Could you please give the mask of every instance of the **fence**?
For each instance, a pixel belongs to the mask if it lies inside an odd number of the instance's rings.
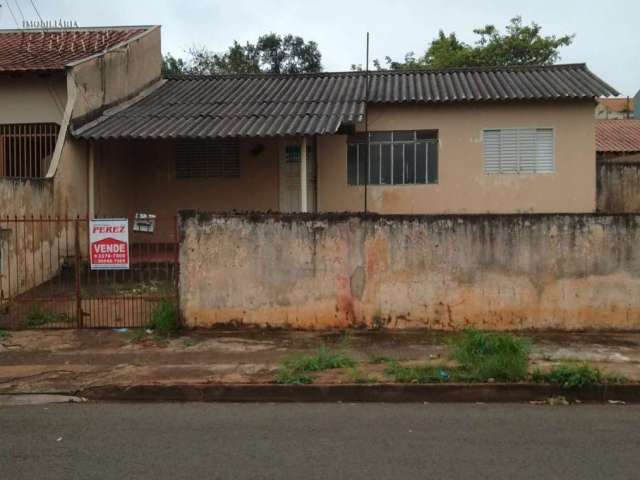
[[[51,328],[87,327],[92,328],[143,327],[149,324],[153,310],[163,301],[177,302],[178,257],[176,219],[136,218],[129,219],[130,268],[126,270],[91,270],[89,263],[89,220],[85,218],[0,217],[0,328],[36,327]]]

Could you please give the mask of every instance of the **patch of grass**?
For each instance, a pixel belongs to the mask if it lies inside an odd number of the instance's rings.
[[[313,378],[309,375],[305,373],[301,372],[295,372],[284,368],[280,369],[276,377],[276,383],[283,384],[295,384],[293,385],[309,384],[313,383]]]
[[[605,377],[599,369],[591,366],[586,363],[564,363],[553,367],[550,371],[544,372],[537,370],[532,374],[532,378],[535,382],[548,383],[560,385],[564,389],[576,389],[601,384],[605,382]]]
[[[450,377],[449,373],[441,367],[432,365],[414,366],[402,366],[396,361],[390,361],[384,373],[399,383],[439,383],[448,381]]]
[[[322,345],[313,355],[297,355],[285,360],[277,375],[276,382],[287,384],[297,384],[312,383],[313,380],[309,373],[332,369],[347,368],[352,368],[356,366],[356,362],[344,352],[332,349]]]
[[[35,305],[27,314],[23,323],[25,327],[30,328],[38,327],[53,323],[65,322],[63,323],[74,322],[74,318],[66,313],[62,312],[56,312],[45,309],[38,305]]]
[[[193,347],[195,343],[194,342],[191,338],[185,338],[183,341],[183,346],[187,348]]]
[[[368,358],[370,359],[367,361],[371,364],[383,364],[387,363],[394,362],[394,359],[388,356],[382,355],[374,355]]]
[[[6,340],[10,337],[10,333],[8,331],[0,329],[0,341],[2,341]]]
[[[133,329],[126,332],[127,340],[130,343],[137,343],[145,339],[146,335],[146,333],[145,329]]]
[[[149,328],[153,329],[156,336],[160,337],[167,338],[179,330],[177,308],[173,303],[167,300],[162,300],[155,308],[152,312]]]
[[[459,380],[468,381],[485,381],[492,379],[499,381],[518,381],[523,379],[527,376],[528,356],[530,349],[530,344],[528,340],[510,334],[487,332],[483,332],[469,328],[451,342],[453,356],[459,365],[457,376]]]

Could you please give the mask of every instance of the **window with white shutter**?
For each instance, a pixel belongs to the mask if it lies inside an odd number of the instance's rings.
[[[483,131],[484,163],[484,170],[486,174],[548,173],[555,171],[554,154],[554,134],[552,128],[508,128],[506,129],[488,129]]]

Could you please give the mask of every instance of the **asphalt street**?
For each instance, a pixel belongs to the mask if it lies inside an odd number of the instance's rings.
[[[0,408],[0,479],[222,479],[474,479],[640,479],[640,406],[608,405],[562,406],[451,404],[82,404],[10,406]]]

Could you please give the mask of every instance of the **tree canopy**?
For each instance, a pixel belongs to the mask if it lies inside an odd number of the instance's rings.
[[[306,42],[302,37],[289,34],[284,36],[273,33],[260,36],[255,44],[247,42],[243,45],[236,41],[224,52],[220,53],[213,52],[205,47],[192,47],[187,52],[188,56],[186,60],[175,57],[169,53],[163,57],[162,70],[164,74],[212,74],[269,72],[270,73],[293,73],[316,72],[322,71],[321,54],[316,43],[312,41]]]
[[[432,41],[423,55],[416,58],[414,52],[407,53],[403,61],[395,61],[387,56],[385,60],[386,68],[395,69],[446,68],[461,67],[539,64],[552,64],[560,58],[559,49],[572,43],[575,35],[545,36],[541,35],[542,27],[533,21],[530,25],[523,25],[521,16],[515,16],[510,22],[503,33],[493,25],[488,25],[473,31],[479,37],[472,46],[458,39],[455,33],[446,34],[441,29],[437,37]],[[373,66],[378,69],[384,69],[380,61],[376,59]]]

